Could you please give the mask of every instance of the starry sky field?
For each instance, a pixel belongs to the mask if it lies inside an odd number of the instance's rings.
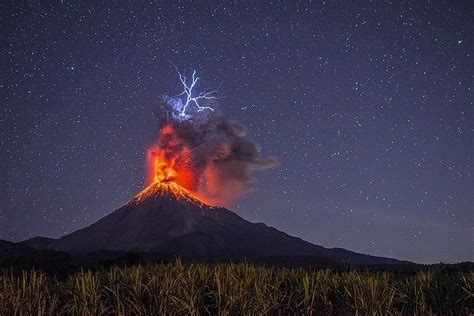
[[[145,185],[145,151],[157,139],[158,125],[154,113],[163,95],[179,92],[180,84],[170,61],[186,71],[197,70],[205,87],[215,87],[221,83],[219,106],[230,118],[247,126],[250,137],[260,144],[262,154],[278,157],[278,167],[256,173],[249,194],[230,208],[246,219],[267,224],[316,244],[424,263],[474,261],[473,98],[473,62],[474,6],[468,1],[413,1],[404,3],[375,1],[363,3],[303,1],[207,2],[159,1],[145,2],[106,1],[93,5],[70,1],[3,1],[0,5],[1,45],[0,74],[0,239],[19,241],[35,236],[58,237],[91,224],[124,204]]]

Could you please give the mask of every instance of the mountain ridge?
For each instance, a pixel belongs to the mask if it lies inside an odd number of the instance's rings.
[[[401,260],[360,254],[340,248],[326,248],[287,234],[263,223],[252,223],[242,218],[233,212],[224,208],[212,206],[202,202],[191,193],[171,182],[151,184],[123,206],[89,226],[73,232],[58,239],[36,237],[22,242],[34,248],[58,250],[69,252],[112,251],[134,251],[155,253],[202,260],[237,260],[257,258],[270,258],[294,256],[313,257],[315,261],[330,262],[337,264],[368,265],[409,263]]]

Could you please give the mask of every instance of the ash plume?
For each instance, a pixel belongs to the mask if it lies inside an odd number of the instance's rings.
[[[277,162],[275,158],[271,157],[262,158],[257,144],[247,138],[247,132],[244,126],[228,119],[217,111],[193,113],[192,117],[185,120],[178,120],[173,113],[173,107],[169,107],[165,104],[157,114],[161,125],[160,134],[158,143],[150,148],[149,156],[164,155],[165,159],[173,162],[173,168],[178,175],[169,179],[176,182],[188,190],[195,192],[210,204],[222,206],[229,206],[237,198],[245,194],[252,177],[252,172],[276,166]]]

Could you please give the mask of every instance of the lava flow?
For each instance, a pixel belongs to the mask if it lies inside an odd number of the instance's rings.
[[[197,192],[199,184],[198,179],[199,175],[193,163],[195,158],[190,147],[184,144],[171,123],[164,126],[160,131],[158,144],[154,144],[150,146],[147,152],[148,176],[148,185],[137,197],[148,195],[147,191],[154,190],[160,190],[171,191],[177,198],[184,198],[188,200],[197,200],[201,203],[212,205],[212,201]]]

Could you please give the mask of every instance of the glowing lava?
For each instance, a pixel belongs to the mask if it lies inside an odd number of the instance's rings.
[[[132,201],[137,202],[141,202],[147,199],[151,198],[153,199],[157,197],[166,197],[171,195],[180,200],[184,200],[190,203],[201,206],[205,206],[213,208],[214,206],[208,204],[204,202],[199,198],[193,194],[177,184],[173,182],[156,182],[150,184],[144,189],[135,196]]]
[[[213,205],[212,201],[197,192],[199,185],[199,173],[193,164],[193,154],[191,149],[183,143],[173,127],[171,123],[164,126],[160,131],[159,140],[158,144],[154,144],[147,150],[148,178],[149,185],[141,192],[149,191],[149,188],[171,191],[178,198],[194,199],[204,204]],[[140,192],[137,197],[143,194]]]

